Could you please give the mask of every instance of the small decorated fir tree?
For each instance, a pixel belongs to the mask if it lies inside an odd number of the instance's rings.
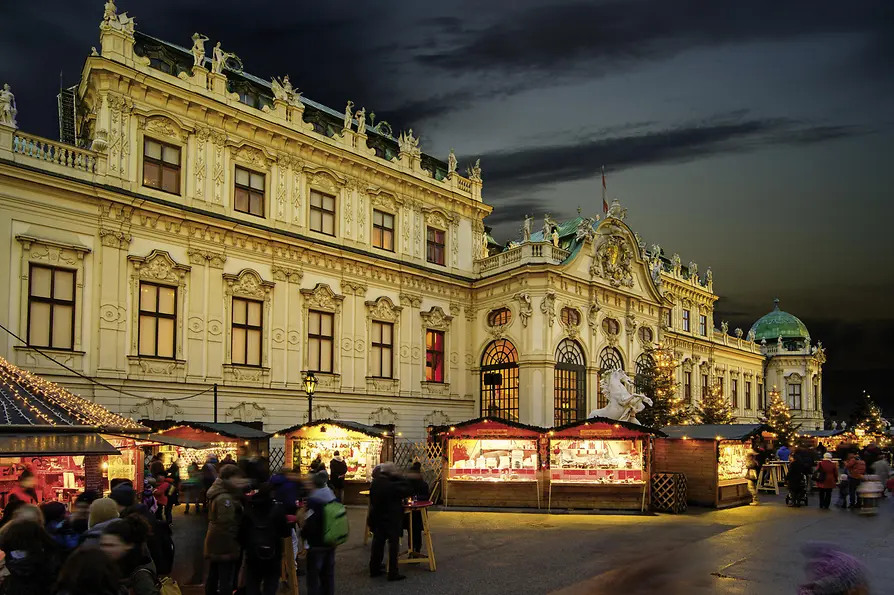
[[[735,420],[735,411],[730,401],[726,399],[722,392],[720,383],[715,383],[703,397],[696,409],[696,416],[699,422],[703,424],[732,424]]]
[[[678,363],[672,349],[659,345],[645,350],[650,363],[640,374],[637,379],[637,383],[642,389],[643,394],[651,399],[653,404],[637,415],[643,425],[658,428],[670,425],[686,424],[692,420],[692,412],[688,404],[684,403],[682,398],[678,391],[679,384],[676,380],[676,372]]]
[[[793,423],[789,406],[780,398],[779,392],[775,387],[770,392],[768,405],[764,412],[764,421],[776,435],[778,444],[791,445],[800,425]]]
[[[870,395],[864,393],[863,397],[854,415],[855,423],[855,427],[863,430],[866,434],[878,436],[887,432],[887,424],[883,416],[882,410],[874,401]]]

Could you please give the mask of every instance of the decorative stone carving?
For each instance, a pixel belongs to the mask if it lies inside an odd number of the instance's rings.
[[[675,276],[679,276],[681,273],[681,268],[682,266],[681,259],[678,253],[674,253],[672,257],[672,262],[673,272]]]
[[[614,199],[606,215],[606,218],[610,218],[617,219],[622,221],[626,218],[627,214],[627,209],[622,208],[620,202],[616,199]]]
[[[413,131],[412,128],[407,131],[400,134],[398,140],[400,154],[401,153],[405,154],[411,157],[418,157],[421,155],[421,151],[419,147],[419,139],[413,136]]]
[[[633,312],[628,312],[625,317],[625,331],[629,336],[633,336],[637,329],[639,325],[635,315]]]
[[[547,316],[548,326],[552,327],[554,323],[556,315],[555,310],[555,305],[556,293],[550,289],[542,299],[540,305],[540,309],[541,313]]]
[[[231,71],[238,72],[242,72],[242,62],[235,53],[226,52],[221,49],[221,42],[218,42],[213,49],[212,70],[215,74],[222,74],[225,67]]]
[[[694,261],[690,261],[688,265],[689,278],[697,283],[698,283],[698,265]]]
[[[442,410],[435,410],[425,416],[423,422],[426,427],[439,426],[444,426],[450,424],[451,421],[448,415]]]
[[[136,419],[146,419],[165,420],[182,419],[183,411],[177,404],[166,399],[146,399],[135,404],[127,413]]]
[[[319,283],[312,289],[301,289],[300,292],[304,296],[306,306],[310,308],[326,310],[340,313],[341,305],[346,296],[337,294],[326,283]]]
[[[281,81],[275,78],[271,78],[271,87],[275,99],[286,102],[288,105],[297,106],[301,106],[301,93],[294,88],[291,83],[288,75],[285,75]]]
[[[453,218],[444,211],[427,208],[423,210],[425,225],[435,227],[446,231],[453,221]]]
[[[587,310],[587,321],[589,326],[593,332],[596,332],[599,322],[599,314],[601,307],[596,296],[593,296],[590,304]]]
[[[365,304],[368,310],[369,319],[389,322],[393,323],[399,321],[401,312],[403,308],[394,304],[388,296],[383,296],[373,301],[366,301]]]
[[[380,407],[380,408],[371,413],[368,419],[368,423],[371,425],[381,425],[385,426],[390,425],[395,425],[397,421],[398,416],[390,407]]]
[[[177,264],[166,251],[154,250],[146,257],[130,256],[127,258],[133,265],[140,279],[155,281],[160,281],[180,285],[184,280],[191,267]]]
[[[192,248],[188,250],[188,254],[191,264],[198,265],[207,265],[213,268],[222,269],[227,259],[227,255],[211,251]]]
[[[480,159],[477,159],[475,163],[467,172],[468,177],[472,181],[478,182],[482,182],[482,178],[481,173],[482,173],[482,169],[480,165]]]
[[[530,295],[527,293],[520,293],[513,297],[519,303],[518,316],[521,321],[522,326],[526,328],[533,313],[532,301]]]
[[[227,409],[225,417],[229,420],[241,422],[260,422],[269,416],[266,408],[257,404],[256,402],[247,402],[243,401]]]
[[[341,286],[343,293],[350,295],[355,295],[360,297],[364,297],[366,295],[368,288],[366,284],[357,282],[347,281],[342,281]]]
[[[315,405],[313,412],[313,420],[336,420],[340,419],[340,415],[337,410],[327,405]],[[320,376],[318,374],[318,386],[320,386],[319,381]]]
[[[422,297],[414,294],[401,293],[399,296],[400,302],[402,306],[408,306],[414,309],[420,307],[422,302]]]
[[[121,231],[101,228],[99,231],[101,245],[119,249],[127,249],[132,241],[132,235]]]
[[[303,272],[299,269],[277,265],[273,265],[271,270],[275,281],[281,281],[296,284],[300,284],[303,277]]]
[[[586,241],[593,240],[596,234],[595,227],[596,224],[599,220],[599,216],[594,217],[583,218],[576,228],[575,237],[576,241]]]
[[[14,94],[11,92],[9,84],[5,83],[0,91],[0,124],[8,125],[14,128],[17,126],[16,121],[17,109]]]
[[[756,335],[754,330],[752,329],[748,331],[747,335],[747,339],[748,341],[753,343],[755,340]]]
[[[154,116],[148,118],[138,117],[138,123],[147,133],[158,136],[163,136],[181,142],[186,142],[188,136],[188,132],[181,129],[179,125],[164,116]]]
[[[445,397],[449,395],[449,383],[427,382],[422,382],[421,385],[423,396]]]
[[[739,339],[741,339],[743,335],[743,331],[742,329],[737,327],[734,332],[735,336]]]
[[[625,237],[616,234],[605,239],[596,250],[590,270],[592,276],[600,276],[608,280],[613,287],[632,287],[634,283],[631,264],[633,259],[633,254]]]
[[[454,151],[451,147],[448,157],[448,177],[450,177],[456,173],[457,167],[457,159]]]
[[[351,129],[353,118],[353,111],[354,101],[349,100],[346,105],[343,121],[343,132]]]
[[[724,335],[728,334],[729,326],[728,322],[726,321],[722,321],[721,324],[721,331]]]
[[[248,145],[244,145],[235,150],[234,157],[238,160],[260,170],[266,171],[269,167],[269,161],[262,150],[256,148]]]
[[[420,312],[420,316],[426,329],[446,331],[449,329],[453,316],[446,314],[440,306],[434,306],[427,312]]]
[[[192,35],[193,44],[191,51],[194,57],[194,67],[204,67],[205,55],[205,42],[209,40],[209,38],[197,32]]]

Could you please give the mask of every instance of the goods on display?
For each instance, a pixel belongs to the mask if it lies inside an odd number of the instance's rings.
[[[371,479],[372,469],[379,463],[382,440],[373,438],[365,439],[345,439],[326,439],[322,440],[302,439],[296,442],[293,452],[293,466],[304,471],[310,468],[311,464],[318,455],[327,468],[337,450],[344,460],[348,468],[345,479],[365,481]]]
[[[449,464],[448,479],[471,481],[536,481],[537,463],[537,441],[532,439],[450,439],[449,444]]]
[[[84,490],[85,484],[84,456],[67,456],[61,455],[44,457],[34,456],[0,458],[0,492],[10,492],[15,486],[17,479],[25,469],[29,469],[35,476],[37,480],[35,488],[42,501],[56,500],[63,501],[69,501],[68,496]]]
[[[618,439],[606,440],[605,439],[550,439],[550,473],[552,482],[581,482],[603,484],[643,484],[643,445],[641,440],[628,440]]]
[[[719,447],[718,476],[718,481],[724,481],[740,479],[745,479],[747,474],[747,467],[746,465],[750,449],[746,445],[739,442],[720,442]]]

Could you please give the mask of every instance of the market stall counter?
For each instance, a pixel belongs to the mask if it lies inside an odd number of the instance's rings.
[[[655,441],[654,472],[676,472],[685,474],[687,481],[687,502],[691,504],[719,508],[748,504],[752,499],[748,490],[747,463],[753,440],[767,430],[767,426],[756,424],[729,424],[725,425],[693,425],[669,426],[662,429],[667,437]]]
[[[286,451],[285,456],[286,464],[300,473],[307,473],[313,461],[318,457],[328,470],[335,453],[339,452],[348,468],[345,480],[344,496],[343,500],[345,504],[367,504],[367,498],[361,495],[362,491],[368,490],[371,481],[373,468],[381,462],[392,460],[394,451],[393,432],[386,429],[349,421],[337,420],[320,420],[307,424],[303,424],[282,430],[276,433],[285,438]]]
[[[661,433],[642,426],[610,419],[596,417],[555,428],[548,432],[549,448],[549,481],[548,508],[646,511],[648,504],[650,453],[652,437]]]
[[[492,418],[480,418],[451,426],[437,437],[443,441],[447,452],[446,469],[443,475],[447,479],[444,496],[445,506],[528,508],[541,507],[542,488],[541,483],[544,442],[542,438],[545,432],[543,428]]]

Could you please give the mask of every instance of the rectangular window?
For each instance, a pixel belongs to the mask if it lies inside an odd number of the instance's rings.
[[[702,377],[702,398],[708,394],[709,390],[709,377],[707,374],[703,374]]]
[[[335,236],[335,197],[312,190],[310,191],[310,230],[332,236]]]
[[[308,370],[317,372],[334,373],[334,314],[310,310],[308,314]]]
[[[738,403],[738,379],[731,379],[731,399],[733,408],[738,408],[739,404]]]
[[[758,409],[763,410],[766,408],[766,402],[764,392],[764,387],[763,383],[758,383],[757,388]]]
[[[699,315],[699,331],[702,336],[708,336],[707,324],[707,320],[706,315]]]
[[[801,384],[788,384],[788,398],[789,406],[793,409],[798,410],[802,410],[802,399]]]
[[[265,191],[265,175],[236,166],[235,171],[235,179],[234,208],[236,211],[253,215],[264,218]]]
[[[683,377],[684,395],[684,401],[687,403],[692,403],[692,373],[686,370]]]
[[[445,266],[445,232],[436,228],[427,227],[427,262]]]
[[[682,316],[683,332],[690,332],[690,310],[683,310],[682,312],[683,318]]]
[[[232,364],[255,366],[260,366],[262,362],[262,345],[263,327],[262,322],[263,302],[233,297],[232,303]]]
[[[394,215],[380,211],[374,209],[373,214],[373,246],[385,250],[394,251]]]
[[[444,382],[444,332],[433,330],[426,330],[426,382]]]
[[[752,384],[750,381],[746,381],[745,386],[745,409],[748,410],[752,409],[752,397],[751,392]]]
[[[170,193],[180,195],[180,148],[148,138],[144,138],[143,171],[143,185]]]
[[[145,282],[140,282],[139,309],[139,326],[138,333],[139,355],[144,356],[164,358],[175,358],[176,329],[176,319],[177,315],[176,304],[177,288]]]
[[[29,301],[27,341],[30,346],[69,350],[73,349],[74,328],[76,271],[47,266],[31,265],[29,276]]]
[[[815,411],[820,411],[819,396],[820,398],[819,391],[819,385],[817,380],[813,380],[813,402]]]
[[[372,376],[383,378],[393,378],[393,324],[376,321],[372,321],[371,352]]]

